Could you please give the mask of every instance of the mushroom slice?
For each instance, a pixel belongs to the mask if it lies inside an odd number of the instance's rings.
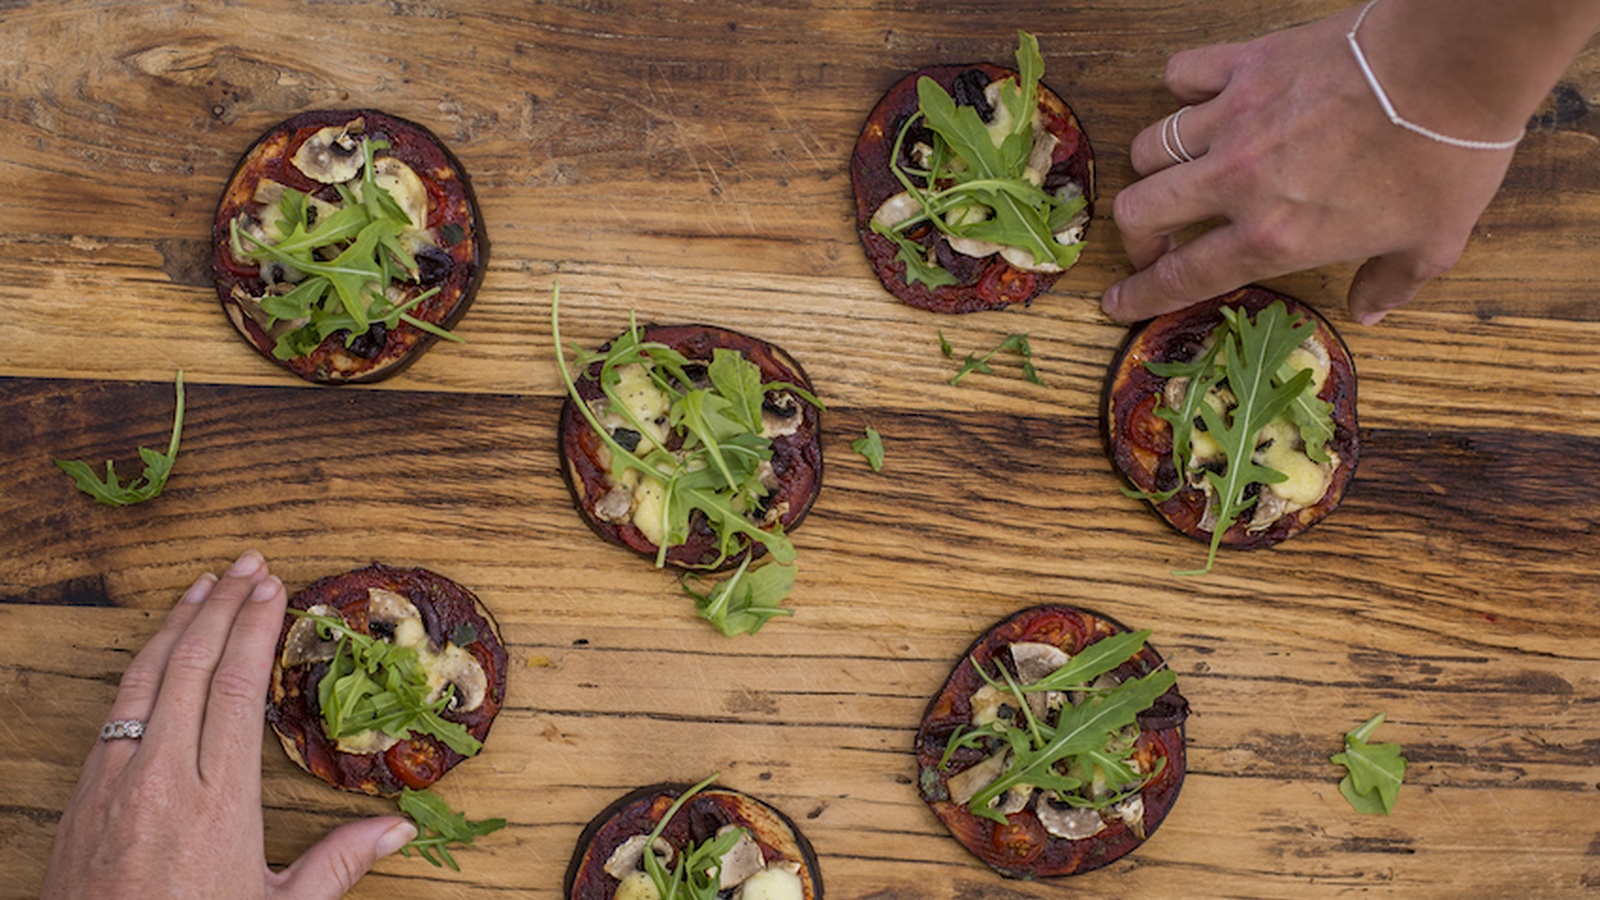
[[[799,429],[803,416],[803,412],[800,403],[792,393],[783,392],[770,399],[764,399],[762,403],[762,421],[761,436],[771,438],[793,434]]]
[[[396,592],[381,588],[370,588],[368,592],[369,603],[368,608],[369,622],[386,624],[397,629],[405,620],[416,619],[420,623],[420,613],[414,604],[404,596]]]
[[[1070,656],[1055,645],[1033,642],[1018,642],[1009,646],[1019,679],[1023,684],[1033,684],[1043,679],[1070,661]],[[1063,700],[1061,691],[1031,692],[1025,695],[1030,711],[1037,717],[1044,717],[1052,706],[1060,706]]]
[[[355,179],[360,173],[365,160],[361,148],[361,138],[365,130],[364,119],[358,118],[343,125],[328,126],[318,130],[299,147],[291,159],[292,164],[308,177],[326,184],[338,184]]]
[[[751,836],[749,830],[738,825],[728,824],[719,828],[717,834],[719,838],[734,830],[738,830],[740,835],[735,844],[720,858],[720,889],[728,890],[741,885],[744,881],[765,868],[765,857],[760,847]]]
[[[644,849],[649,840],[649,835],[641,834],[629,838],[616,848],[603,866],[604,872],[620,880],[630,873],[641,868]],[[651,847],[658,861],[664,866],[669,866],[674,856],[673,847],[666,841],[658,837]]]
[[[406,213],[413,229],[422,229],[427,222],[428,204],[428,195],[421,179],[411,167],[391,155],[375,158],[373,165],[373,181],[387,192],[402,211]],[[353,187],[357,197],[361,196],[362,186],[358,183]]]
[[[949,777],[947,784],[951,801],[958,805],[964,805],[977,793],[999,778],[1005,771],[1011,750],[1007,747],[968,768]]]
[[[1007,790],[989,805],[1001,814],[1008,816],[1021,811],[1026,808],[1033,798],[1035,790],[1032,785],[1018,785]]]
[[[883,228],[892,228],[922,212],[922,206],[919,200],[908,192],[903,191],[887,199],[873,214],[872,221]]]
[[[1146,839],[1146,833],[1144,825],[1144,813],[1145,807],[1143,795],[1137,793],[1113,805],[1107,811],[1111,817],[1124,822],[1137,838],[1142,841]]]
[[[429,698],[437,698],[449,686],[455,686],[456,692],[449,704],[449,709],[458,712],[466,712],[476,709],[484,702],[488,687],[487,675],[481,665],[472,654],[451,643],[440,656],[433,658],[423,652],[424,663],[429,673],[430,682],[436,684]]]
[[[335,657],[337,641],[322,639],[314,621],[300,617],[291,627],[285,639],[284,649],[280,658],[281,667],[287,669],[297,666],[330,660]],[[324,604],[315,604],[307,610],[309,614],[342,618],[338,610]]]
[[[1036,805],[1036,815],[1049,833],[1055,836],[1070,840],[1079,840],[1092,837],[1105,827],[1105,822],[1096,810],[1065,805],[1058,806],[1054,803],[1046,800]]]

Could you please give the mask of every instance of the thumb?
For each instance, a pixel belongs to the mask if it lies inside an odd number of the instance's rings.
[[[336,900],[354,887],[378,860],[397,851],[417,835],[416,828],[409,820],[394,816],[384,816],[350,823],[332,831],[289,866],[269,879],[269,895],[279,897]]]

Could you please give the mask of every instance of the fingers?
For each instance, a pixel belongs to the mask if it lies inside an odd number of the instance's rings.
[[[363,820],[345,825],[331,832],[283,871],[268,877],[269,893],[280,897],[336,900],[350,890],[380,859],[397,851],[417,835],[416,827],[407,820],[390,816]]]
[[[1219,217],[1222,212],[1220,205],[1210,202],[1206,179],[1207,167],[1203,161],[1174,168],[1130,185],[1119,192],[1113,200],[1113,218],[1122,238],[1125,249],[1135,269],[1144,269],[1173,248],[1172,235],[1187,227]]]
[[[1202,105],[1182,107],[1139,133],[1130,146],[1130,159],[1136,172],[1141,176],[1147,176],[1182,163],[1192,162],[1205,155],[1209,148],[1208,107]]]
[[[1255,258],[1241,247],[1237,229],[1229,224],[1207,232],[1163,254],[1152,264],[1109,288],[1102,298],[1102,308],[1109,317],[1120,322],[1130,323],[1179,309],[1254,281],[1282,273],[1260,269],[1249,261]]]
[[[150,715],[144,746],[155,747],[170,743],[193,749],[197,744],[212,677],[237,613],[257,584],[268,577],[265,560],[253,549],[240,556],[196,608],[167,655],[158,695]]]
[[[200,767],[202,779],[221,778],[231,782],[258,782],[260,775],[260,744],[264,727],[263,707],[267,696],[274,653],[282,626],[287,597],[283,584],[277,577],[269,575],[256,583],[234,621],[211,681],[200,740]]]
[[[1230,81],[1245,45],[1236,43],[1206,46],[1182,51],[1169,58],[1164,75],[1164,81],[1169,91],[1182,102],[1190,104],[1200,103],[1221,93]]]
[[[1403,252],[1372,258],[1361,266],[1352,280],[1348,295],[1348,305],[1352,318],[1364,325],[1376,325],[1387,313],[1408,303],[1425,284],[1448,269],[1459,256],[1459,250],[1438,252],[1431,257],[1421,252]]]

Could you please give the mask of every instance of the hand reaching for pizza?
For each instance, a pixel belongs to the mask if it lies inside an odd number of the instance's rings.
[[[139,653],[126,671],[101,737],[87,757],[75,794],[60,822],[43,891],[44,898],[103,896],[196,896],[338,898],[379,860],[415,837],[415,827],[400,817],[372,818],[338,828],[284,870],[274,873],[265,862],[260,784],[264,704],[274,648],[284,616],[286,593],[259,553],[245,552],[221,578],[203,574],[184,594],[160,630]]]
[[[1400,116],[1443,135],[1489,144],[1511,142],[1600,20],[1600,1],[1544,0],[1519,5],[1473,0],[1425,4],[1409,0],[1385,0],[1245,43],[1198,48],[1171,57],[1165,83],[1185,108],[1140,132],[1129,147],[1134,170],[1142,177],[1115,197],[1114,216],[1136,273],[1108,289],[1101,304],[1118,321],[1135,321],[1190,305],[1256,280],[1334,263],[1363,262],[1348,287],[1351,318],[1372,325],[1457,261],[1477,220],[1504,178],[1513,150],[1468,148],[1431,138],[1389,121],[1346,37],[1365,10],[1356,38],[1367,62]],[[1215,226],[1185,242],[1180,237],[1207,223]]]

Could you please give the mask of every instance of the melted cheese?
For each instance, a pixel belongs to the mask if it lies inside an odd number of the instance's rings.
[[[613,900],[661,900],[661,895],[647,873],[641,870],[630,873],[622,879],[613,896]]]
[[[803,884],[797,873],[781,867],[772,867],[756,873],[744,881],[741,886],[742,900],[804,900]]]
[[[1305,454],[1296,425],[1284,420],[1277,420],[1267,426],[1261,433],[1261,441],[1271,440],[1271,444],[1253,454],[1255,461],[1289,476],[1286,481],[1263,486],[1296,507],[1305,507],[1316,503],[1327,491],[1331,477],[1331,467],[1313,461]]]

